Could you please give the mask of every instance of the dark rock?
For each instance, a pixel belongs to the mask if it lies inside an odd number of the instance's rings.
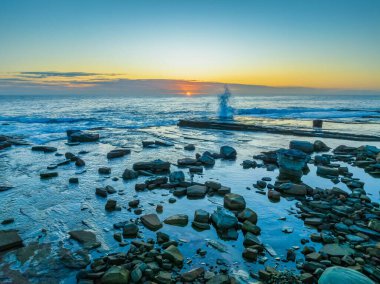
[[[32,146],[31,150],[34,151],[40,151],[46,153],[56,152],[57,150],[57,148],[48,146],[37,145],[39,146]]]
[[[185,145],[184,148],[185,150],[190,151],[194,151],[195,149],[195,145],[193,144],[187,144],[189,145]]]
[[[129,276],[130,272],[126,269],[124,267],[118,266],[111,266],[105,273],[101,279],[101,283],[104,284],[122,284],[129,283]]]
[[[187,188],[187,196],[190,198],[194,198],[194,199],[198,198],[202,198],[206,195],[207,191],[207,187],[202,185],[194,185]]]
[[[309,154],[314,152],[314,145],[311,143],[307,141],[303,141],[293,140],[291,141],[290,142],[289,147],[290,149],[294,149],[299,150],[305,153]]]
[[[224,207],[231,210],[236,210],[241,211],[239,210],[244,210],[246,206],[246,203],[243,197],[243,196],[237,194],[231,193],[229,193],[224,196]]]
[[[113,149],[115,150],[111,150],[108,154],[107,152],[107,159],[112,159],[122,157],[131,153],[131,150],[129,149]]]
[[[234,214],[227,210],[221,207],[217,207],[217,208],[211,216],[211,219],[215,227],[219,230],[224,231],[229,229],[230,228],[234,228],[238,225],[238,221]]]
[[[302,177],[303,173],[303,169],[306,165],[310,158],[308,155],[301,151],[293,149],[289,150],[283,149],[277,150],[277,162],[279,166],[280,174],[280,179],[286,179],[288,178],[294,180],[298,180]]]
[[[177,183],[184,182],[185,180],[185,175],[183,171],[177,171],[170,173],[169,177],[169,181],[172,183]]]
[[[76,230],[74,231],[70,231],[69,233],[70,237],[82,244],[85,246],[83,247],[90,249],[95,248],[100,246],[101,244],[97,241],[96,236],[93,232],[84,230]]]
[[[181,279],[186,282],[192,282],[198,278],[199,278],[203,275],[205,271],[203,267],[197,267],[199,268],[195,268],[189,271],[184,273],[181,275]]]
[[[58,176],[58,172],[42,172],[44,173],[40,173],[40,178],[42,179],[46,179],[54,177],[57,177]]]
[[[155,231],[161,228],[162,227],[162,223],[161,222],[156,214],[146,214],[148,215],[144,215],[140,218],[144,226],[153,231]]]
[[[165,219],[164,222],[166,224],[180,226],[186,226],[188,223],[188,216],[184,214],[178,214],[171,216]]]
[[[23,242],[18,233],[16,230],[3,230],[1,231],[0,232],[0,251],[3,251],[8,250],[14,248],[21,247],[23,244]]]
[[[75,161],[75,165],[78,167],[82,167],[86,165],[85,164],[84,160],[83,160],[80,158],[79,158]]]
[[[98,141],[100,137],[99,134],[95,134],[81,131],[79,130],[67,130],[68,141],[71,142],[93,142]]]
[[[187,193],[187,188],[179,187],[177,188],[173,191],[173,195],[177,197],[181,197],[186,195]]]
[[[135,179],[138,177],[138,172],[134,171],[135,170],[125,169],[125,171],[123,173],[122,177],[124,180],[128,180]]]
[[[194,221],[202,223],[209,223],[210,215],[207,211],[200,209],[199,209],[194,212]]]
[[[247,220],[252,223],[255,224],[257,223],[257,213],[250,209],[251,208],[247,208],[245,209],[236,216],[238,217],[239,221],[243,222]]]
[[[76,177],[73,177],[69,178],[69,183],[74,184],[78,184],[79,183],[79,179]]]
[[[63,248],[60,251],[60,258],[62,262],[65,266],[69,268],[76,269],[84,268],[90,264],[90,258],[86,250],[80,250],[73,252],[67,249]]]
[[[112,199],[108,199],[105,205],[105,210],[108,211],[114,211],[116,208],[117,201]]]
[[[162,253],[164,259],[169,259],[174,265],[178,266],[182,266],[184,258],[183,257],[183,256],[177,247],[173,245],[172,245],[163,251],[163,255]]]
[[[128,223],[130,224],[126,224],[123,228],[123,236],[127,238],[135,238],[137,236],[139,229],[137,225],[133,223]]]
[[[133,165],[133,170],[138,171],[142,170],[145,171],[150,171],[154,173],[168,172],[170,169],[170,164],[169,162],[165,162],[161,160],[158,159],[151,162],[138,162],[134,164]]]
[[[111,168],[109,167],[102,167],[98,169],[98,172],[99,174],[103,174],[107,175],[111,174]]]
[[[232,147],[228,146],[222,146],[220,149],[220,154],[221,158],[226,159],[232,160],[236,159],[237,154],[236,150]]]
[[[323,141],[317,140],[314,143],[313,148],[314,146],[314,151],[317,152],[326,152],[330,150],[330,146],[329,148]]]
[[[95,194],[102,197],[107,197],[108,194],[105,188],[96,188],[96,190]]]

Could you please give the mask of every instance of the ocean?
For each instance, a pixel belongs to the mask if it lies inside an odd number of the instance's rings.
[[[88,129],[101,127],[105,128],[130,129],[175,125],[179,119],[190,118],[206,118],[218,116],[218,96],[160,96],[140,97],[99,95],[95,96],[83,95],[61,96],[44,96],[0,96],[0,133],[25,136],[35,143],[44,143],[64,137],[66,129]],[[287,124],[301,128],[304,122],[314,119],[323,119],[332,123],[328,125],[329,129],[360,134],[375,134],[380,132],[380,96],[357,95],[359,96],[325,95],[321,96],[313,95],[302,96],[298,95],[266,95],[238,96],[231,96],[230,105],[236,119],[251,118],[260,123],[275,125]]]

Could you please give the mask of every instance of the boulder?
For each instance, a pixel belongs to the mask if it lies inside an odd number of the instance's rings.
[[[105,205],[105,210],[108,211],[114,211],[116,208],[117,201],[112,199],[108,199]]]
[[[169,259],[174,265],[178,266],[182,266],[184,259],[183,255],[181,253],[177,247],[173,245],[171,245],[166,249],[164,250],[162,255],[164,259]]]
[[[212,222],[217,229],[223,231],[227,230],[230,228],[234,228],[238,225],[238,220],[233,213],[223,208],[218,206],[216,210],[212,213],[211,218]]]
[[[81,167],[85,166],[85,161],[83,159],[79,158],[77,158],[75,162],[75,164],[77,167]]]
[[[209,188],[213,191],[216,191],[220,189],[221,188],[221,184],[219,182],[211,181],[206,181],[205,184],[205,186]]]
[[[209,223],[210,215],[208,212],[202,209],[197,209],[194,213],[194,220],[195,222],[204,223]]]
[[[277,162],[279,166],[280,175],[280,179],[286,179],[288,178],[294,180],[298,180],[302,177],[303,173],[303,168],[305,168],[306,164],[309,160],[310,156],[301,151],[294,149],[289,150],[283,149],[277,150]]]
[[[0,251],[3,251],[8,250],[14,248],[21,247],[23,244],[23,242],[18,233],[16,230],[3,230],[1,231],[0,232]]]
[[[243,211],[238,214],[238,217],[239,221],[243,222],[247,220],[252,223],[255,224],[257,223],[257,214],[253,210],[249,208],[245,208]]]
[[[177,197],[181,197],[186,195],[187,193],[187,188],[181,187],[176,188],[173,192],[173,195]]]
[[[310,154],[314,152],[314,145],[311,143],[307,141],[291,140],[289,146],[290,149],[294,149],[299,150],[305,153]]]
[[[350,255],[354,254],[355,251],[349,247],[341,245],[334,243],[330,244],[326,244],[320,251],[321,253],[329,255],[330,257],[333,256],[342,257],[346,255]]]
[[[94,142],[99,140],[100,136],[99,134],[90,133],[78,130],[67,130],[67,135],[69,143],[70,142]]]
[[[316,140],[313,145],[315,153],[316,152],[326,152],[330,150],[330,146],[329,148],[324,142],[320,140]]]
[[[170,173],[169,177],[169,181],[172,183],[177,183],[184,182],[185,180],[185,175],[183,171],[177,171]]]
[[[209,156],[209,152],[204,152],[200,158],[197,160],[200,162],[204,165],[207,166],[213,166],[215,164],[215,160],[210,154]]]
[[[122,175],[122,177],[124,180],[128,180],[135,179],[138,177],[138,172],[134,171],[135,170],[126,169],[125,170]]]
[[[141,218],[140,218],[144,226],[153,231],[155,231],[161,228],[162,226],[162,224],[157,215],[153,213],[154,214],[149,214],[141,216]]]
[[[187,188],[187,194],[188,198],[194,198],[192,199],[202,198],[206,195],[207,191],[207,187],[202,185],[192,185]]]
[[[133,238],[137,237],[137,236],[139,229],[137,225],[133,223],[129,223],[123,226],[123,236],[127,238]]]
[[[229,146],[222,146],[220,149],[220,154],[221,158],[226,159],[227,159],[231,160],[236,159],[237,153],[235,149],[233,147]]]
[[[262,244],[262,242],[253,234],[249,232],[247,232],[244,237],[243,245],[246,247],[257,246],[261,246]]]
[[[129,149],[113,149],[115,150],[111,150],[108,154],[107,152],[107,159],[112,159],[122,157],[126,155],[131,153],[131,150]]]
[[[85,246],[83,247],[90,249],[95,248],[100,246],[101,244],[97,241],[96,236],[93,232],[84,230],[76,230],[74,231],[70,231],[69,233],[70,237],[82,244]]]
[[[256,249],[252,248],[248,248],[250,247],[246,248],[245,248],[242,254],[244,258],[245,258],[251,261],[255,261],[257,260],[258,252]]]
[[[184,273],[181,275],[181,279],[185,282],[192,282],[203,275],[205,271],[203,267],[197,267],[199,268],[195,268],[189,271]]]
[[[159,159],[149,162],[138,162],[133,164],[133,170],[138,171],[149,171],[155,173],[168,172],[170,169],[170,163],[168,162],[163,161]]]
[[[290,195],[305,195],[307,194],[307,190],[306,186],[301,184],[288,183],[284,183],[279,186],[279,190],[284,193]]]
[[[278,191],[274,190],[269,190],[268,193],[268,198],[273,201],[279,201],[281,199],[281,195]]]
[[[187,144],[189,145],[185,145],[184,148],[185,150],[190,151],[194,151],[195,149],[195,145],[193,144]]]
[[[196,165],[198,163],[197,159],[189,158],[181,158],[183,159],[178,159],[177,162],[178,166],[189,166]]]
[[[101,279],[101,283],[104,284],[122,284],[129,283],[129,270],[125,269],[124,267],[118,266],[111,266],[104,274]]]
[[[55,147],[46,146],[40,145],[36,145],[38,146],[32,146],[31,150],[34,151],[40,151],[46,153],[56,152],[57,150],[57,148]]]
[[[58,176],[58,172],[42,172],[44,173],[40,173],[40,178],[43,179],[48,179],[53,177],[57,177]]]
[[[246,206],[246,204],[245,199],[241,195],[233,193],[229,193],[224,196],[224,207],[231,210],[238,210],[236,211],[244,210]]]
[[[349,268],[337,266],[333,266],[326,269],[324,271],[318,281],[318,284],[335,284],[339,283],[350,284],[372,284],[376,283],[374,282],[369,278],[360,272]]]
[[[164,222],[166,224],[178,226],[186,226],[188,223],[188,216],[184,214],[178,214],[171,216],[165,219]]]
[[[333,168],[325,166],[318,166],[317,169],[317,175],[324,176],[339,176],[339,169],[337,168]]]

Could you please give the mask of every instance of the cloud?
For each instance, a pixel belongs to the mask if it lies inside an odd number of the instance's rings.
[[[204,82],[189,80],[153,79],[131,79],[122,74],[93,73],[85,72],[56,72],[50,71],[38,72],[24,71],[24,72],[0,74],[0,94],[5,95],[26,95],[30,94],[37,95],[52,95],[56,94],[63,95],[83,94],[96,95],[128,95],[132,96],[153,95],[182,95],[188,92],[195,95],[200,94],[219,94],[223,91],[224,83],[216,82]],[[261,95],[272,94],[276,95],[287,94],[298,94],[302,95],[315,94],[371,94],[375,92],[361,91],[350,91],[319,89],[296,87],[286,87],[282,88],[257,85],[229,84],[230,88],[234,94],[247,95]]]

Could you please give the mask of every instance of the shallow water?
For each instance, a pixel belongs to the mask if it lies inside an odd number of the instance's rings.
[[[49,141],[48,145],[58,147],[59,153],[89,151],[81,156],[86,161],[85,172],[80,174],[74,164],[58,167],[59,177],[48,180],[40,180],[39,175],[50,164],[63,159],[52,154],[45,154],[31,151],[29,146],[12,147],[8,150],[0,152],[0,181],[12,184],[14,188],[5,192],[0,192],[2,204],[0,220],[11,217],[15,218],[15,223],[6,226],[0,225],[4,229],[17,229],[26,245],[36,241],[42,244],[51,244],[51,250],[43,260],[29,260],[22,265],[12,251],[2,255],[0,278],[11,275],[10,270],[25,272],[31,282],[47,281],[69,283],[75,282],[76,271],[63,269],[61,264],[55,260],[58,248],[62,246],[77,250],[80,246],[74,241],[69,239],[68,231],[76,229],[88,229],[94,231],[102,245],[100,249],[91,251],[92,258],[110,251],[127,251],[129,246],[121,248],[113,238],[113,223],[139,217],[127,210],[129,200],[139,198],[145,213],[155,212],[155,204],[164,203],[164,212],[158,216],[162,220],[171,215],[180,213],[189,214],[189,225],[182,227],[164,225],[162,231],[170,234],[171,238],[184,241],[179,248],[185,257],[191,258],[193,262],[184,265],[184,271],[201,263],[215,265],[217,257],[224,259],[231,265],[231,269],[257,272],[263,265],[256,263],[248,263],[241,258],[243,235],[239,231],[239,239],[235,241],[224,241],[219,239],[214,228],[201,232],[195,231],[190,225],[195,209],[204,209],[211,213],[219,204],[223,204],[223,198],[216,196],[199,200],[189,200],[185,197],[177,199],[177,203],[169,204],[168,199],[172,196],[168,190],[160,189],[144,192],[135,192],[134,184],[144,181],[144,177],[128,182],[122,180],[114,181],[98,174],[97,169],[102,166],[110,166],[112,170],[111,177],[120,177],[125,168],[131,168],[135,161],[147,161],[159,158],[176,164],[178,158],[194,156],[196,152],[211,151],[218,151],[221,145],[231,145],[237,149],[238,157],[237,161],[228,161],[218,160],[213,168],[205,169],[204,174],[194,176],[195,181],[219,180],[223,185],[232,187],[232,191],[243,195],[249,207],[258,213],[258,224],[262,230],[260,238],[266,244],[270,244],[280,257],[285,257],[287,249],[293,246],[301,246],[300,239],[309,236],[315,229],[304,226],[303,221],[296,218],[295,201],[282,198],[279,203],[271,203],[265,195],[257,194],[251,185],[264,176],[271,177],[273,183],[278,174],[277,170],[270,172],[260,168],[243,170],[240,163],[261,152],[288,146],[290,140],[299,138],[288,136],[253,133],[187,129],[174,126],[162,126],[139,129],[118,129],[112,128],[99,131],[102,137],[99,143],[87,143],[71,147],[64,144],[65,140],[61,139]],[[104,210],[106,199],[95,196],[95,188],[104,185],[111,185],[121,192],[108,196],[115,199],[122,206],[122,210],[109,213]],[[378,181],[364,173],[362,169],[349,167],[350,171],[357,177],[366,182],[365,189],[374,201],[379,201]],[[342,183],[335,185],[329,180],[316,176],[316,168],[310,164],[310,173],[302,178],[305,183],[314,187],[330,188],[334,185],[346,190],[348,188]],[[142,149],[141,140],[162,138],[175,142],[175,147],[162,147],[155,149]],[[109,161],[105,158],[108,151],[121,146],[127,146],[132,148],[131,155]],[[227,253],[222,253],[206,245],[205,239],[215,239],[229,247]],[[285,268],[294,269],[296,264],[277,261],[267,253],[268,261],[265,265],[278,265],[280,269]],[[154,233],[141,226],[140,230],[144,238],[155,237]],[[183,150],[183,146],[192,142],[197,146],[194,153]],[[323,139],[325,143],[333,148],[341,144],[339,140]],[[195,252],[199,247],[208,251],[206,258],[197,257]],[[68,178],[75,176],[79,176],[79,185],[69,185]],[[282,232],[282,226],[294,227],[294,232],[288,235]],[[351,146],[358,146],[366,143],[354,142],[346,142]],[[41,233],[41,229],[47,229],[47,234]],[[277,220],[285,215],[286,221]],[[302,140],[314,141],[310,137]],[[379,147],[380,143],[369,143]],[[21,279],[17,275],[12,279]],[[41,254],[46,251],[39,249]],[[171,170],[177,170],[174,165]],[[297,251],[298,258],[301,252]]]

